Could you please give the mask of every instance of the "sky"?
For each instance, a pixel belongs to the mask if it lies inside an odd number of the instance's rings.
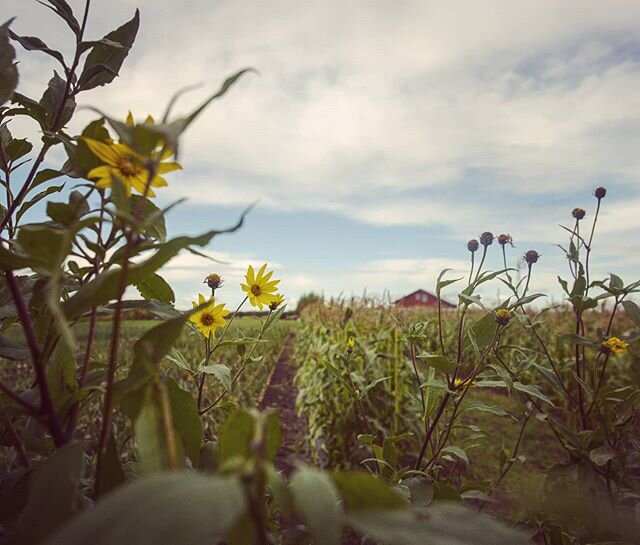
[[[170,234],[197,233],[233,225],[246,206],[256,203],[239,232],[215,238],[205,252],[220,264],[183,253],[161,272],[175,287],[178,307],[188,306],[208,273],[219,272],[227,282],[219,297],[234,306],[242,297],[239,284],[248,265],[270,264],[289,303],[311,290],[327,296],[373,294],[396,298],[420,288],[434,290],[439,270],[468,271],[467,241],[485,231],[511,234],[515,247],[509,249],[510,266],[523,268],[522,253],[535,248],[541,255],[530,286],[558,302],[561,297],[556,275],[570,276],[560,248],[568,238],[559,225],[572,225],[571,210],[581,206],[593,218],[596,186],[608,188],[593,245],[593,277],[615,272],[628,282],[640,276],[640,8],[638,0],[447,1],[323,1],[93,0],[87,36],[97,39],[127,20],[140,8],[141,30],[118,78],[111,85],[82,94],[80,104],[99,107],[114,117],[160,115],[171,95],[183,86],[201,84],[181,99],[175,114],[189,112],[235,70],[252,66],[259,74],[249,74],[201,116],[183,138],[179,158],[185,170],[168,175],[169,187],[157,191],[160,206],[187,197],[167,218]],[[11,28],[21,35],[38,35],[54,48],[70,53],[73,44],[66,28],[46,7],[24,0],[2,10],[6,16],[18,16]],[[39,99],[54,67],[48,57],[16,48],[21,62],[19,91]],[[96,115],[84,109],[70,125],[69,132],[77,132]],[[502,262],[496,243],[490,249],[487,265],[495,270]],[[488,302],[507,293],[495,283],[482,294]],[[48,166],[59,166],[65,157],[57,148]],[[16,123],[14,133],[35,134],[33,127]],[[68,0],[79,17],[85,1]],[[445,294],[455,302],[455,285]]]

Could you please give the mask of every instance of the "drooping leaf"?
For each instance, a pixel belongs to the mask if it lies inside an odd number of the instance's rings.
[[[100,500],[95,507],[88,509],[43,543],[43,545],[118,545],[126,544],[151,545],[199,545],[224,541],[229,531],[246,510],[241,485],[235,477],[225,478],[201,475],[190,472],[173,472],[145,477],[122,487]]]
[[[66,65],[63,57],[61,53],[48,47],[46,43],[38,37],[30,36],[20,36],[9,30],[10,37],[21,45],[25,49],[29,51],[41,51],[59,61],[62,66],[66,69]]]
[[[226,391],[230,392],[232,387],[231,382],[231,371],[226,365],[222,364],[213,364],[209,365],[206,365],[199,367],[198,371],[202,373],[213,375],[222,385]]]
[[[293,496],[295,508],[301,513],[309,529],[315,543],[326,545],[339,545],[341,541],[341,515],[339,507],[339,497],[334,484],[328,474],[311,467],[303,467],[296,472],[290,482],[290,488]]]
[[[628,300],[622,301],[622,305],[628,317],[633,321],[636,326],[640,328],[640,308],[635,302]]]

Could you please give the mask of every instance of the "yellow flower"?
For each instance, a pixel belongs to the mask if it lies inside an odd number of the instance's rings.
[[[230,313],[225,308],[224,304],[215,305],[213,296],[211,297],[208,304],[203,308],[191,315],[189,319],[203,335],[207,338],[215,333],[216,329],[225,326],[226,323],[225,316]],[[193,308],[199,307],[207,302],[203,295],[199,294],[198,302],[193,302]]]
[[[626,342],[617,337],[609,337],[608,339],[601,341],[600,347],[600,351],[606,354],[622,354],[626,352],[630,344]]]
[[[353,337],[349,337],[347,341],[347,350],[349,353],[352,352],[355,346],[355,340]]]
[[[508,324],[512,317],[511,311],[501,308],[496,310],[495,314],[495,318],[498,325],[505,326]]]
[[[241,288],[247,295],[252,306],[262,309],[264,305],[269,306],[276,296],[277,285],[281,280],[270,280],[273,273],[273,270],[265,275],[267,264],[265,263],[259,270],[256,276],[252,266],[249,266],[245,276],[246,284],[241,284]]]
[[[283,294],[279,293],[278,293],[276,294],[275,294],[272,300],[269,304],[269,310],[274,311],[284,302],[285,298]]]
[[[454,388],[458,389],[462,389],[466,387],[467,387],[468,384],[470,387],[474,385],[471,379],[466,379],[466,380],[456,377],[454,380],[453,384]]]

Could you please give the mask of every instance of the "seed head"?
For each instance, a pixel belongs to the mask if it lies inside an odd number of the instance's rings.
[[[533,264],[537,262],[540,256],[538,252],[534,250],[530,250],[525,253],[524,258],[526,262],[530,266]]]
[[[605,197],[607,192],[606,188],[602,187],[598,187],[594,192],[594,196],[599,200]]]
[[[468,241],[467,246],[468,250],[472,253],[476,252],[477,251],[479,247],[479,243],[477,239],[472,239]]]
[[[512,318],[512,313],[508,310],[503,308],[499,308],[501,309],[496,310],[495,319],[498,325],[502,326],[506,326]]]
[[[585,216],[586,213],[584,209],[578,208],[574,208],[572,212],[572,216],[577,220],[582,220]]]
[[[493,243],[494,237],[493,233],[489,232],[485,232],[480,235],[480,242],[483,246],[487,247]]]
[[[505,246],[507,244],[513,245],[512,237],[508,234],[500,234],[497,238],[498,242],[501,246]]]
[[[219,274],[213,273],[207,276],[204,281],[208,286],[210,289],[214,290],[222,286],[223,282],[223,281]]]

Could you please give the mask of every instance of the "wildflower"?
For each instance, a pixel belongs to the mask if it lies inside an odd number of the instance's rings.
[[[128,195],[132,193],[132,188],[141,194],[152,197],[156,196],[151,187],[163,187],[168,185],[162,175],[182,168],[180,164],[175,162],[159,162],[156,167],[153,178],[149,180],[150,170],[144,157],[125,144],[113,142],[107,143],[89,138],[82,138],[92,153],[105,163],[92,169],[86,176],[90,179],[94,179],[97,188],[107,188],[112,186],[112,177],[117,176],[125,186]],[[166,153],[161,159],[167,158]]]
[[[284,301],[284,295],[278,293],[274,295],[273,300],[268,304],[269,308],[271,311],[275,311]]]
[[[628,348],[629,344],[619,338],[614,336],[601,341],[600,346],[600,352],[607,354],[622,354],[626,352]]]
[[[211,273],[213,274],[209,274],[204,280],[203,283],[207,283],[208,287],[214,290],[222,286],[223,282],[221,276],[215,273]]]
[[[599,200],[605,197],[607,192],[606,188],[602,187],[598,187],[594,192],[594,196]]]
[[[206,338],[212,336],[219,327],[223,327],[226,323],[225,316],[230,314],[225,308],[224,304],[215,305],[213,297],[210,297],[207,305],[191,315],[189,319]],[[205,304],[207,301],[203,295],[199,294],[198,302],[192,302],[194,309]]]
[[[540,256],[538,252],[534,250],[530,250],[525,253],[524,258],[526,262],[529,266],[537,262]]]
[[[350,353],[352,352],[355,346],[355,340],[353,337],[349,337],[348,341],[347,342],[347,352]]]
[[[478,250],[479,246],[479,243],[477,239],[472,239],[468,241],[467,246],[468,250],[472,253],[473,253]]]
[[[511,244],[509,245],[513,246],[513,242],[512,237],[508,234],[500,234],[497,238],[498,242],[501,246],[505,246],[507,244]]]
[[[470,387],[473,386],[473,381],[470,379],[462,379],[458,377],[456,377],[453,382],[453,385],[455,389],[462,389],[468,386]]]
[[[480,235],[480,242],[483,246],[487,247],[493,243],[494,237],[493,233],[489,232],[485,232]]]
[[[246,284],[241,284],[242,290],[247,293],[251,305],[257,307],[261,310],[266,305],[270,305],[276,295],[277,285],[281,280],[270,280],[273,273],[273,270],[265,275],[267,264],[265,263],[259,270],[256,276],[252,266],[249,266],[248,270],[245,276]]]
[[[506,326],[512,318],[512,314],[509,310],[502,308],[496,310],[495,315],[495,319],[499,326]]]
[[[583,219],[584,218],[586,213],[584,209],[578,208],[574,208],[572,212],[572,216],[578,221]]]

